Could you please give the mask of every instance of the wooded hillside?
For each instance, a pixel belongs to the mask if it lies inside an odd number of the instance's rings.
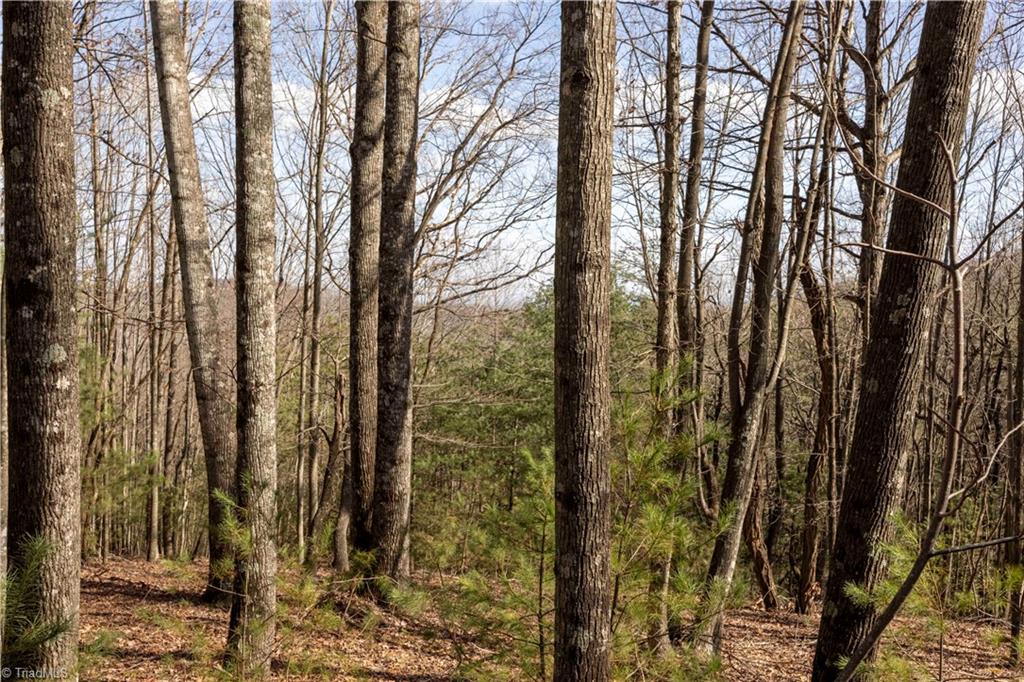
[[[628,2],[450,2],[441,0],[49,2],[2,3],[3,301],[0,389],[0,674],[17,679],[786,680],[1023,679],[1024,558],[1024,10],[1015,2]]]

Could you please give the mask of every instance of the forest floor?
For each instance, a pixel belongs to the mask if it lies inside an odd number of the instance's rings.
[[[82,680],[214,680],[227,678],[219,660],[227,623],[227,608],[202,604],[198,599],[205,578],[205,566],[165,562],[154,564],[134,560],[113,559],[85,566],[82,577]],[[327,603],[312,581],[302,580],[296,572],[294,581],[285,580],[281,589],[280,650],[274,662],[275,679],[302,680],[374,680],[400,682],[438,682],[451,679],[462,657],[482,654],[428,609],[415,618],[400,618],[375,610],[368,602],[354,597],[343,603]],[[751,608],[732,611],[728,614],[723,679],[745,682],[807,680],[816,632],[816,619],[785,612],[770,613]],[[967,622],[947,622],[941,648],[933,626],[914,619],[897,620],[886,647],[921,670],[927,668],[929,677],[892,673],[892,679],[937,679],[941,659],[943,680],[1020,680],[1024,677],[1003,667],[1004,651],[991,628]]]

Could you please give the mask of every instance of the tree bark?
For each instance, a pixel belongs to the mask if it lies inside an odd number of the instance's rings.
[[[940,267],[924,259],[940,260],[946,236],[946,219],[942,212],[920,200],[944,206],[953,190],[943,145],[947,145],[954,159],[958,159],[985,5],[971,2],[929,3],[921,32],[917,68],[909,103],[904,142],[887,250],[918,254],[922,257],[888,256],[884,260],[878,294],[873,309],[857,414],[814,663],[813,680],[834,680],[840,675],[839,660],[859,648],[873,627],[878,612],[871,605],[855,604],[845,593],[849,583],[870,591],[884,579],[888,567],[883,545],[891,540],[894,528],[891,517],[903,495],[905,464],[920,383],[918,374],[931,313],[930,303],[939,283]]]
[[[23,571],[36,559],[37,589],[31,592],[24,616],[38,616],[44,623],[62,628],[57,636],[19,657],[5,656],[4,665],[33,669],[39,675],[77,679],[80,537],[80,442],[75,260],[78,217],[75,200],[72,57],[72,10],[70,2],[12,2],[3,4],[2,94],[4,182],[4,232],[9,434],[9,493],[20,502],[9,506],[10,568]]]
[[[765,486],[766,480],[765,472],[766,464],[762,455],[755,463],[754,482],[743,526],[743,533],[751,555],[751,567],[762,605],[766,611],[776,610],[778,604],[777,593],[768,550],[765,531],[762,522],[764,511]],[[763,440],[767,429],[763,429],[761,440]]]
[[[373,497],[377,415],[377,355],[378,287],[386,63],[385,44],[388,16],[387,2],[369,0],[356,3],[357,31],[356,37],[357,65],[355,111],[353,140],[350,150],[352,161],[350,238],[349,242],[350,296],[349,375],[350,388],[349,415],[351,434],[352,526],[351,535],[354,548],[363,552],[372,548],[371,515]]]
[[[827,278],[823,288],[812,268],[808,250],[800,267],[798,275],[808,307],[815,352],[820,380],[814,437],[805,475],[800,563],[795,601],[795,611],[804,615],[809,612],[818,581],[822,531],[821,507],[823,503],[821,492],[826,472],[826,465],[834,456],[835,389],[836,385],[834,361],[835,350],[830,331],[831,317],[834,313]],[[830,205],[826,203],[832,190],[830,179],[832,164],[832,151],[831,142],[834,132],[834,117],[828,116],[821,123],[825,128],[825,143],[824,156],[819,176],[822,186],[812,206],[805,205],[802,210],[811,212],[809,224],[817,227],[824,205],[826,217]],[[843,19],[839,18],[832,20],[833,28]],[[823,248],[827,248],[828,240],[827,236]]]
[[[221,355],[221,341],[206,213],[202,191],[190,104],[183,31],[176,0],[150,0],[158,89],[171,190],[172,205],[180,258],[185,319],[206,467],[208,491],[208,531],[210,562],[208,582],[204,595],[206,600],[220,600],[226,597],[232,569],[232,553],[218,531],[222,524],[225,510],[216,492],[232,494],[236,466],[235,433],[232,427],[233,407],[231,382]]]
[[[887,110],[891,95],[882,90],[885,79],[883,73],[885,66],[882,54],[883,23],[885,3],[869,3],[865,21],[865,49],[863,55],[855,55],[854,60],[862,70],[864,89],[864,119],[861,131],[862,165],[856,166],[854,174],[862,204],[861,225],[861,242],[880,245],[884,233],[888,191],[879,179],[885,179],[890,163],[885,152]],[[874,249],[861,249],[858,279],[861,300],[862,342],[866,344],[870,334],[870,315],[879,282],[884,254]]]
[[[239,512],[249,536],[247,546],[236,548],[234,595],[230,617],[228,643],[239,672],[246,680],[269,677],[275,640],[276,582],[276,401],[275,208],[275,183],[273,161],[273,106],[271,72],[271,16],[269,0],[248,0],[234,3],[234,42],[236,147],[236,260],[238,409],[237,413],[238,465],[235,485]]]
[[[411,347],[414,260],[416,225],[415,205],[417,160],[419,36],[419,2],[389,2],[387,34],[387,86],[383,151],[378,344],[378,421],[372,522],[375,550],[375,574],[398,580],[407,578],[408,562],[403,556],[407,551],[411,494],[412,428]]]
[[[565,3],[561,7],[561,54],[556,215],[555,282],[555,680],[607,680],[610,676],[609,580],[610,492],[609,472],[610,390],[610,248],[613,106],[615,82],[615,3]]]

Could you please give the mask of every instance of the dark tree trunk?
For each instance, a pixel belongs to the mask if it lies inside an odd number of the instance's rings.
[[[561,7],[561,55],[556,216],[555,286],[555,626],[554,678],[558,680],[607,680],[610,676],[609,569],[610,503],[609,460],[610,402],[609,347],[611,266],[610,252],[613,104],[615,81],[615,2],[579,3],[564,1]]]
[[[854,54],[854,60],[862,70],[864,87],[864,120],[859,132],[863,157],[861,166],[856,166],[854,174],[862,204],[861,225],[861,239],[864,243],[880,245],[884,234],[888,190],[877,179],[886,177],[890,162],[885,150],[887,112],[891,94],[883,91],[884,76],[883,35],[882,25],[886,6],[881,2],[872,2],[868,6],[865,22],[865,48],[863,54]],[[861,252],[858,279],[862,308],[862,342],[866,344],[869,336],[871,310],[878,287],[884,253],[865,247]]]
[[[351,147],[352,166],[349,258],[351,279],[349,357],[352,505],[352,543],[357,550],[366,551],[371,548],[371,517],[377,417],[377,347],[379,247],[381,218],[381,186],[386,71],[385,41],[388,17],[387,2],[365,1],[356,3],[357,29],[357,74],[353,141]]]
[[[9,469],[8,446],[7,391],[8,377],[6,359],[6,304],[6,280],[4,259],[0,258],[0,575],[6,576],[8,563],[8,478]],[[0,590],[0,667],[3,659],[2,645],[6,610],[6,590]]]
[[[680,387],[683,398],[689,391],[698,390],[694,407],[682,403],[676,422],[677,429],[684,430],[688,424],[694,440],[698,474],[707,493],[699,497],[701,513],[708,518],[716,518],[718,511],[718,482],[716,473],[706,459],[708,452],[701,442],[703,405],[703,398],[699,392],[701,385],[701,354],[698,350],[698,323],[699,301],[695,299],[699,294],[695,285],[696,253],[696,235],[699,229],[702,165],[705,142],[705,127],[710,37],[712,33],[714,0],[704,0],[701,5],[701,19],[697,38],[690,134],[677,278],[678,356],[680,363]]]
[[[387,88],[383,153],[378,346],[378,420],[372,520],[375,555],[375,573],[399,580],[406,578],[411,487],[412,432],[411,345],[413,289],[413,267],[416,225],[415,200],[416,195],[419,38],[419,2],[413,0],[388,4],[387,49]]]
[[[208,490],[208,529],[210,564],[208,582],[203,598],[220,601],[227,597],[232,573],[232,553],[219,532],[225,512],[217,492],[232,494],[236,467],[235,432],[233,425],[233,386],[221,356],[221,339],[210,253],[209,235],[192,120],[182,24],[176,0],[152,0],[150,4],[159,97],[181,269],[186,328],[205,459]]]
[[[250,0],[234,3],[234,48],[236,136],[236,257],[238,411],[237,416],[238,458],[236,490],[239,513],[249,535],[248,546],[237,548],[233,604],[230,615],[228,643],[241,676],[248,680],[269,677],[275,640],[276,579],[276,388],[275,223],[275,183],[273,163],[273,108],[271,74],[271,16],[269,0]]]
[[[667,8],[668,15],[666,72],[664,88],[664,103],[665,107],[663,165],[661,170],[659,266],[657,280],[657,320],[655,340],[657,403],[660,436],[670,438],[673,432],[671,401],[674,385],[669,374],[675,367],[677,343],[676,288],[675,269],[679,172],[679,153],[680,137],[679,86],[681,63],[679,38],[681,7],[680,0],[669,0]]]
[[[5,653],[5,672],[14,666],[35,670],[38,677],[77,677],[80,538],[80,438],[76,324],[76,224],[72,81],[72,8],[69,2],[10,2],[3,5],[2,91],[5,229],[4,236],[9,428],[9,495],[18,502],[9,506],[9,562],[12,570],[23,570],[37,560],[37,589],[30,592],[21,617],[38,616],[45,624],[62,628],[59,635],[31,651],[15,656]]]
[[[851,583],[872,591],[887,574],[887,561],[882,546],[893,538],[893,514],[903,494],[906,459],[920,383],[918,374],[931,313],[930,306],[942,272],[938,266],[916,257],[888,256],[884,261],[863,368],[863,378],[814,663],[813,680],[833,680],[839,675],[839,660],[860,647],[873,625],[878,612],[870,605],[856,604],[846,595],[846,586]],[[947,230],[946,217],[939,211],[922,203],[916,196],[939,205],[948,205],[953,189],[943,144],[958,158],[985,7],[981,2],[928,3],[921,34],[916,74],[910,98],[903,149],[897,184],[902,192],[895,197],[887,249],[915,254],[932,259],[941,259]]]
[[[702,164],[705,142],[705,117],[707,94],[709,48],[714,6],[713,0],[705,0],[701,5],[701,20],[697,43],[692,106],[690,141],[689,145],[677,281],[678,349],[679,357],[684,363],[693,358],[696,332],[694,318],[693,286],[695,257],[694,250],[695,236],[700,218],[700,199]],[[692,377],[694,371],[681,375],[684,390],[694,388]]]

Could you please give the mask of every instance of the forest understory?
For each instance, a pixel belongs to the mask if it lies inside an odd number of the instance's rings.
[[[85,565],[82,578],[82,680],[215,680],[228,678],[219,660],[227,607],[204,604],[200,599],[206,573],[206,564],[165,561],[156,565],[141,560],[114,558]],[[294,567],[281,572],[279,587],[281,597],[278,648],[274,661],[274,680],[374,680],[398,682],[437,682],[456,679],[466,661],[484,662],[490,652],[474,644],[462,623],[445,620],[427,600],[414,615],[388,613],[342,586],[334,596],[323,591],[331,578],[324,570],[315,583]],[[729,611],[720,673],[708,679],[742,682],[776,682],[808,679],[819,617],[817,610],[804,616],[785,609],[769,612],[750,606]],[[953,620],[941,624],[946,636],[938,637],[935,625],[920,617],[898,618],[882,647],[913,668],[910,679],[954,681],[977,680],[1022,680],[1021,672],[1008,670],[999,642],[1002,623],[992,627],[980,620]],[[416,575],[420,587],[438,586],[437,576]],[[510,679],[504,670],[493,679]],[[639,671],[634,679],[650,679]]]

